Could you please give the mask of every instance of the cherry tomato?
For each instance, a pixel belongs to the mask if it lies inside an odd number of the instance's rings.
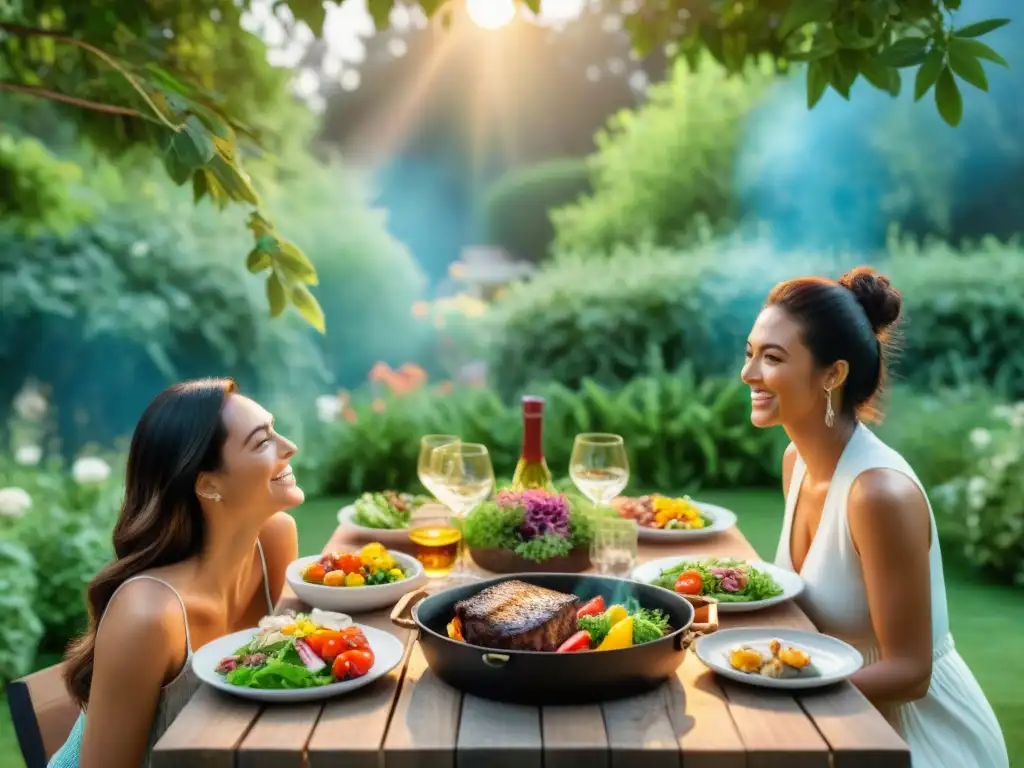
[[[562,653],[584,651],[590,650],[591,637],[588,631],[582,630],[576,633],[566,640],[556,651]]]
[[[322,584],[327,569],[320,563],[315,563],[310,565],[303,571],[302,576],[303,580],[310,583]]]
[[[577,617],[592,616],[598,615],[605,612],[606,608],[605,602],[602,596],[598,595],[583,605],[577,612]]]
[[[365,675],[373,665],[375,658],[373,652],[370,650],[353,649],[355,650],[347,650],[336,659],[332,671],[337,678],[336,671],[340,663],[345,665],[345,670],[349,678],[356,678]]]
[[[344,571],[346,574],[359,572],[362,563],[358,555],[351,553],[343,553],[335,555],[335,562],[338,569]]]
[[[678,593],[696,595],[701,593],[703,589],[703,580],[700,573],[694,570],[689,570],[680,574],[675,583],[674,590]]]
[[[342,681],[348,678],[350,669],[349,661],[343,656],[338,656],[334,661],[331,669],[333,677],[338,681]]]
[[[369,645],[368,641],[363,633],[356,628],[349,628],[353,631],[344,630],[340,633],[342,645],[348,649],[368,649]]]

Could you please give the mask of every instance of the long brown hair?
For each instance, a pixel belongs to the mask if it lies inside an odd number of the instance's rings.
[[[161,392],[146,409],[134,430],[127,463],[125,498],[113,534],[114,561],[102,569],[92,580],[86,592],[90,619],[87,631],[69,646],[64,679],[72,696],[83,708],[88,702],[92,680],[97,626],[117,588],[130,578],[150,569],[179,562],[198,554],[204,545],[205,524],[195,488],[199,473],[219,469],[227,433],[222,418],[223,404],[238,387],[232,379],[202,379],[175,384]]]

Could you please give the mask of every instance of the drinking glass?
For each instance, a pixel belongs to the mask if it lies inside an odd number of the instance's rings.
[[[437,434],[428,434],[421,437],[417,468],[418,478],[423,486],[437,499],[437,494],[433,486],[434,482],[431,475],[431,466],[433,459],[433,453],[436,448],[459,443],[460,439],[457,435]]]
[[[458,558],[461,538],[461,531],[447,514],[434,512],[420,512],[414,515],[410,524],[409,537],[414,545],[414,555],[422,564],[426,575],[434,585],[439,584],[449,575]]]
[[[596,570],[601,574],[625,578],[636,565],[638,545],[638,528],[635,520],[609,516],[596,518],[594,522],[594,535],[590,547],[591,560]]]
[[[629,465],[623,439],[620,435],[601,433],[583,433],[576,436],[570,458],[570,476],[579,491],[597,507],[606,506],[625,489],[629,478]]]
[[[494,488],[495,481],[491,457],[485,445],[459,442],[434,449],[429,478],[435,483],[435,495],[451,511],[450,522],[461,531],[466,516],[473,508],[487,499]],[[481,577],[465,569],[465,542],[462,536],[454,570],[449,577],[450,580],[467,581],[477,580]]]

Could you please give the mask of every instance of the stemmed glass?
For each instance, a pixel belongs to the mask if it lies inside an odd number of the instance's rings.
[[[579,491],[597,507],[609,505],[612,499],[619,495],[627,485],[629,477],[629,465],[623,438],[619,435],[603,433],[583,433],[576,436],[570,458],[570,476]]]
[[[432,470],[433,454],[435,449],[444,446],[458,444],[461,440],[459,436],[443,434],[428,434],[421,437],[417,468],[418,477],[421,483],[435,498],[439,500],[434,485],[432,477]]]
[[[452,524],[461,530],[465,517],[473,508],[487,499],[495,486],[494,472],[490,455],[485,445],[460,442],[434,448],[430,474],[437,498],[450,510]],[[465,569],[465,542],[463,536],[454,570],[448,578],[454,581],[476,581],[481,577]]]

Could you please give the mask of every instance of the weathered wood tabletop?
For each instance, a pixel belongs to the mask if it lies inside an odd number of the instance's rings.
[[[798,695],[747,687],[715,676],[689,651],[676,677],[652,693],[596,705],[564,707],[529,707],[492,702],[451,689],[431,672],[412,634],[391,624],[389,610],[355,617],[359,622],[384,629],[407,641],[405,660],[385,678],[346,696],[315,704],[265,706],[202,687],[154,748],[153,768],[290,768],[340,766],[347,768],[592,768],[638,766],[645,768],[829,768],[910,768],[907,745],[851,683]],[[757,554],[737,528],[718,536],[684,545],[640,546],[640,561],[686,552],[752,557]],[[807,617],[793,602],[762,611],[719,615],[720,627],[767,626],[815,629]],[[344,549],[355,544],[347,530],[338,528],[324,550]],[[304,608],[293,598],[283,598],[281,607]]]

